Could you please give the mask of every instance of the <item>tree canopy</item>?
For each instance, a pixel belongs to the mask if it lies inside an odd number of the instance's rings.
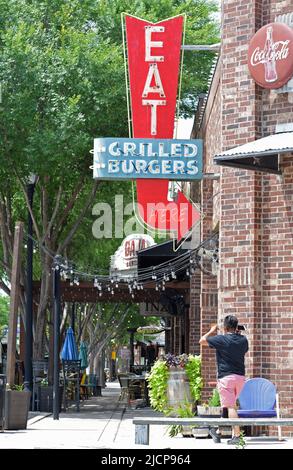
[[[209,44],[218,41],[218,25],[211,14],[217,10],[213,0],[82,0],[0,0],[0,81],[1,85],[0,108],[0,228],[1,235],[0,256],[0,287],[8,293],[12,254],[14,224],[16,220],[26,220],[28,205],[26,187],[27,179],[31,173],[38,175],[33,208],[34,235],[42,249],[35,254],[34,277],[42,281],[36,331],[41,342],[51,286],[50,277],[52,260],[48,254],[59,252],[92,271],[100,267],[107,268],[110,256],[121,243],[121,239],[96,240],[92,235],[91,228],[93,222],[92,207],[98,201],[108,202],[113,206],[114,194],[124,194],[126,204],[131,201],[131,185],[126,183],[93,182],[91,173],[93,138],[101,136],[128,136],[127,111],[121,24],[121,12],[127,12],[151,21],[157,21],[182,13],[187,13],[186,44]],[[181,110],[183,115],[192,115],[198,94],[205,91],[213,53],[185,53]],[[25,276],[23,271],[21,283],[25,284]]]

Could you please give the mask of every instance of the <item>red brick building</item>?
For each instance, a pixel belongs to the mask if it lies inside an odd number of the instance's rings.
[[[225,151],[279,132],[290,131],[284,137],[284,147],[286,147],[287,137],[293,133],[293,81],[280,89],[263,88],[254,81],[247,68],[249,41],[261,27],[277,20],[293,27],[293,1],[257,0],[223,0],[222,8],[221,48],[207,98],[200,101],[195,120],[192,138],[204,138],[204,173],[220,174],[219,179],[204,179],[201,184],[203,220],[201,230],[202,239],[207,238],[214,230],[219,230],[219,266],[218,275],[214,277],[201,273],[200,283],[197,274],[191,281],[189,352],[198,352],[198,335],[208,331],[210,324],[222,320],[226,314],[235,314],[246,327],[250,348],[246,363],[248,377],[264,377],[276,383],[280,397],[280,405],[283,416],[293,415],[293,160],[292,149],[272,152],[267,158],[279,165],[280,174],[243,169],[236,156],[232,168],[215,164],[215,157]],[[215,358],[213,350],[204,347],[201,352],[205,385],[203,399],[209,396],[216,383]]]

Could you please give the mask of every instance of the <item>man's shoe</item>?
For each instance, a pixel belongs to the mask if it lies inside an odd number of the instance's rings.
[[[238,445],[240,442],[240,437],[236,436],[234,436],[234,438],[233,436],[231,440],[230,438],[227,442],[228,445]]]
[[[209,434],[212,438],[215,444],[216,443],[221,443],[221,434],[217,433],[215,428],[210,428],[209,430]]]

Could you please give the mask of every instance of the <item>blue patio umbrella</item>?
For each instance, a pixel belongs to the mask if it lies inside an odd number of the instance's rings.
[[[84,369],[88,367],[88,355],[87,346],[85,342],[83,340],[80,345],[79,357],[78,357],[81,361],[81,369]]]
[[[78,360],[78,352],[76,343],[74,335],[74,333],[71,327],[70,326],[67,330],[63,347],[61,353],[61,359],[64,360]]]

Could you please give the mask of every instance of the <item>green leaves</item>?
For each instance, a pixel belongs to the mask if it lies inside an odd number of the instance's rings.
[[[51,220],[60,187],[62,191],[56,221],[60,220],[71,196],[80,183],[84,182],[61,230],[52,225],[52,237],[58,241],[50,247],[53,251],[66,236],[80,212],[93,186],[91,170],[93,139],[100,136],[127,136],[128,132],[121,22],[121,13],[126,12],[151,21],[157,21],[182,13],[187,12],[186,35],[186,44],[211,43],[218,41],[218,26],[210,14],[215,10],[214,2],[206,0],[110,0],[71,0],[0,0],[0,80],[2,92],[0,107],[0,195],[11,200],[13,220],[26,218],[26,207],[17,176],[23,183],[30,172],[40,176],[34,199],[34,214],[42,235],[46,230],[44,220]],[[122,240],[114,239],[95,240],[91,233],[91,226],[94,220],[89,210],[67,253],[68,257],[83,265],[99,266],[108,268],[109,259]],[[198,93],[205,91],[213,53],[185,52],[182,88],[181,112],[186,116],[193,114]],[[126,203],[131,201],[130,184],[106,183],[100,185],[95,201],[112,202],[115,194],[124,194]],[[44,216],[44,193],[48,201],[47,212]]]
[[[200,356],[197,356],[189,355],[189,360],[185,367],[185,370],[189,380],[190,385],[190,389],[192,396],[194,399],[196,401],[200,400],[201,396],[201,390],[203,386],[203,381],[201,375],[201,360]]]
[[[149,375],[148,379],[149,394],[151,406],[156,410],[162,412],[166,414],[168,412],[167,389],[167,385],[169,374],[169,369],[164,360],[157,360],[153,366]]]
[[[10,300],[8,296],[4,296],[0,295],[0,337],[1,335],[1,328],[6,325],[8,325],[8,320],[9,308]]]
[[[208,402],[208,405],[212,407],[214,407],[221,406],[220,402],[220,398],[219,393],[217,389],[214,389],[211,397]]]

